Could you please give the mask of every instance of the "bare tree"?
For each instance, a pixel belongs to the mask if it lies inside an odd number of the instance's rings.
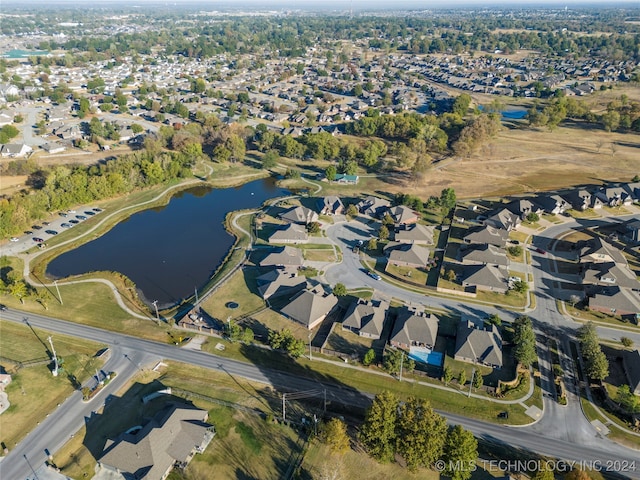
[[[596,140],[595,144],[597,151],[597,153],[600,153],[602,146],[603,148],[604,142],[604,141],[600,139],[599,139],[597,140]]]
[[[570,303],[572,307],[576,307],[574,306],[580,301],[580,297],[579,296],[574,294],[575,295],[571,295],[569,299],[569,303]]]
[[[611,153],[611,157],[614,157],[618,150],[618,145],[614,142],[612,142],[610,146]]]

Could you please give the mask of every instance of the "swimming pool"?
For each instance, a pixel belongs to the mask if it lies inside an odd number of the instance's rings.
[[[409,357],[415,361],[435,366],[441,366],[443,363],[443,354],[440,352],[435,352],[428,348],[424,347],[419,347],[412,346],[410,349]]]

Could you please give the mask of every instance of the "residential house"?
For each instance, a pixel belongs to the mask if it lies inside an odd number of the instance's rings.
[[[623,351],[623,365],[630,389],[635,395],[640,395],[640,350],[637,349],[631,352],[627,351]]]
[[[505,293],[509,290],[508,283],[508,269],[502,266],[480,265],[472,265],[465,268],[462,275],[462,285],[466,287],[475,287],[476,289],[501,293]]]
[[[13,124],[14,119],[14,115],[10,115],[4,112],[0,112],[0,127]]]
[[[71,140],[82,137],[82,133],[78,125],[69,125],[65,126],[63,125],[53,130],[53,133],[57,136],[65,140]]]
[[[519,215],[512,212],[505,208],[503,208],[498,210],[490,216],[484,221],[484,225],[486,225],[498,229],[502,229],[508,232],[517,229],[521,222],[521,219]]]
[[[508,266],[509,262],[505,251],[492,245],[486,244],[480,244],[465,246],[466,248],[459,250],[459,260],[466,265],[493,265]]]
[[[619,315],[624,317],[628,317],[635,322],[640,314],[640,294],[636,291],[615,286],[600,289],[599,292],[588,298],[589,310],[598,311],[607,314]]]
[[[429,260],[429,256],[430,252],[428,248],[417,244],[409,244],[405,243],[389,242],[384,249],[384,253],[388,258],[387,265],[404,266],[418,268],[426,266]]]
[[[630,192],[623,187],[603,187],[594,194],[605,205],[612,207],[627,205],[631,205],[633,201]]]
[[[360,213],[375,218],[379,218],[383,216],[387,211],[390,207],[390,202],[386,200],[373,196],[368,196],[357,204],[357,207]]]
[[[320,324],[331,311],[336,307],[338,300],[333,294],[328,294],[319,286],[312,290],[307,289],[303,290],[294,296],[288,304],[281,309],[281,313],[285,316],[300,323],[311,330]]]
[[[588,209],[592,207],[592,195],[586,190],[582,189],[578,189],[569,192],[563,195],[562,197],[574,210],[583,211]]]
[[[308,235],[305,227],[294,223],[290,223],[277,230],[267,239],[270,244],[289,244],[306,243],[308,240]]]
[[[485,365],[494,368],[500,368],[503,366],[502,345],[502,338],[496,325],[493,325],[487,328],[481,327],[472,321],[463,319],[459,322],[457,330],[455,351],[454,358],[457,360]]]
[[[125,432],[115,440],[107,440],[104,451],[98,461],[98,465],[112,474],[110,478],[149,480],[166,479],[174,466],[185,467],[196,453],[203,453],[215,435],[215,428],[206,422],[208,415],[207,411],[184,405],[172,404],[161,411],[148,423],[134,433]]]
[[[535,198],[535,204],[539,206],[542,211],[548,214],[553,215],[563,214],[567,209],[571,208],[571,205],[559,195],[541,195]]]
[[[342,214],[344,210],[344,206],[342,202],[339,197],[335,196],[327,196],[317,200],[317,207],[320,215],[338,215]]]
[[[432,349],[435,345],[436,341],[439,323],[439,319],[434,315],[423,311],[420,312],[414,308],[403,307],[398,314],[392,332],[390,339],[390,344],[395,347],[407,350],[412,346],[419,346]]]
[[[529,214],[538,214],[542,213],[542,209],[537,205],[531,201],[527,199],[518,199],[509,203],[506,207],[507,210],[520,217],[521,220],[525,220]]]
[[[382,301],[358,299],[350,304],[345,314],[342,324],[342,328],[358,334],[359,336],[374,339],[379,339],[382,333],[386,316],[389,306],[387,302]]]
[[[396,242],[400,243],[424,245],[432,245],[434,242],[434,226],[426,226],[421,224],[413,223],[415,224],[405,225],[401,228],[397,229],[394,237]]]
[[[299,267],[303,265],[304,261],[301,250],[292,247],[286,246],[275,250],[268,254],[263,260],[259,262],[259,266],[290,266]]]
[[[624,231],[623,233],[626,238],[633,242],[640,242],[640,219],[634,219],[624,223]]]
[[[640,182],[635,182],[633,183],[629,183],[625,185],[623,185],[623,188],[627,191],[634,202],[640,202]]]
[[[306,225],[310,223],[318,221],[318,214],[312,210],[308,208],[301,206],[296,206],[290,208],[278,215],[280,219],[281,219],[289,223],[295,223],[299,224]]]
[[[471,244],[487,244],[502,248],[505,247],[508,239],[509,233],[506,229],[497,228],[487,225],[473,228],[468,230],[468,233],[463,238],[464,242]]]
[[[257,277],[256,282],[258,287],[258,291],[265,301],[272,297],[277,297],[294,294],[308,287],[308,282],[306,277],[302,275],[298,275],[297,268],[286,268],[282,269],[275,268]]]
[[[60,153],[66,150],[66,146],[60,143],[56,142],[50,142],[41,146],[41,148],[50,154],[55,154]]]
[[[393,219],[396,226],[400,226],[417,223],[420,218],[420,215],[409,207],[403,205],[399,205],[389,209],[389,213]]]
[[[5,144],[0,146],[0,156],[4,158],[4,157],[17,158],[21,158],[26,156],[34,150],[31,147],[25,144]]]
[[[626,265],[626,260],[620,251],[609,243],[603,240],[599,237],[595,237],[588,241],[579,251],[579,263],[603,263],[618,262]]]
[[[340,174],[336,174],[334,178],[333,182],[338,184],[353,185],[354,185],[358,184],[359,180],[359,176],[355,175]]]

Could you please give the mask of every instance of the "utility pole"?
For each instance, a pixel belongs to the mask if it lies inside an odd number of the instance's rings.
[[[312,360],[313,360],[312,353],[312,349],[311,340],[312,332],[309,332],[308,339],[309,337],[309,359]]]
[[[48,340],[51,346],[54,364],[54,367],[52,371],[53,376],[56,377],[58,376],[58,372],[59,368],[58,362],[57,355],[54,348],[51,336],[50,337],[49,335]]]
[[[470,397],[472,388],[473,386],[473,382],[475,374],[475,368],[473,368],[472,371],[471,380],[468,394],[468,398]]]
[[[157,300],[154,300],[152,303],[152,304],[155,308],[156,316],[156,320],[157,318],[158,323],[160,323],[158,309],[157,304]]]
[[[401,350],[401,359],[400,368],[399,381],[402,381],[402,375],[403,365],[404,355],[404,351]]]
[[[56,288],[58,294],[59,300],[61,305],[63,305],[62,297],[61,296],[57,282],[57,280],[54,280],[54,284]]]
[[[286,406],[285,408],[286,401],[286,393],[283,393],[282,396],[282,412],[283,424],[286,420]]]

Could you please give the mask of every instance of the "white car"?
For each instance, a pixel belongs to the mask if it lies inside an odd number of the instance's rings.
[[[20,240],[16,237],[13,237],[9,239],[11,240],[9,241],[13,242],[17,242]]]

